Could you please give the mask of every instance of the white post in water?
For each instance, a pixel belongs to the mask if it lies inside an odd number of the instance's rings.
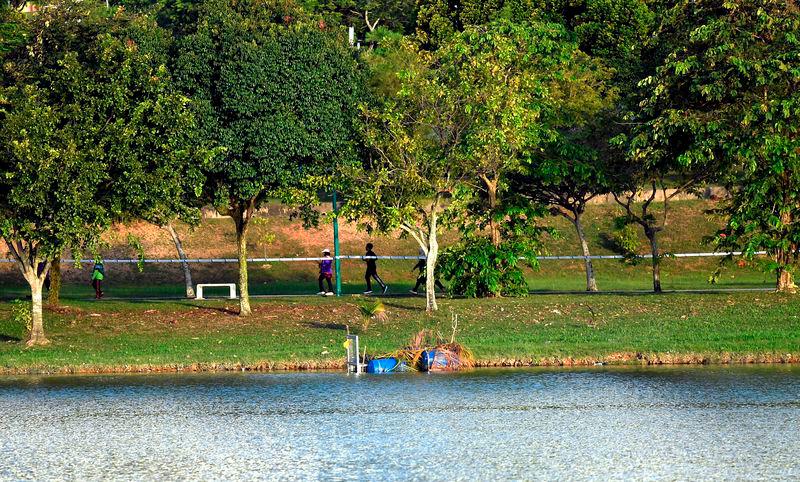
[[[361,365],[359,357],[359,340],[357,335],[346,335],[347,342],[347,367],[348,373],[352,373],[361,374]]]

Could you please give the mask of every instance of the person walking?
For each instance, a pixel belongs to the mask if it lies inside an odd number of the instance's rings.
[[[95,299],[100,299],[104,296],[104,292],[102,290],[102,282],[105,280],[104,265],[101,261],[97,261],[94,266],[91,277],[91,284],[95,291]]]
[[[322,251],[323,257],[319,264],[319,275],[318,280],[319,286],[319,290],[318,294],[324,296],[333,296],[332,278],[333,276],[333,259],[331,256],[329,248]],[[327,282],[327,291],[324,290],[323,285],[323,280]]]
[[[365,295],[373,294],[372,287],[372,281],[373,279],[378,282],[382,289],[382,294],[386,294],[388,290],[388,287],[379,276],[377,272],[377,256],[373,250],[373,244],[369,242],[366,246],[366,252],[363,258],[366,263],[366,271],[365,275],[366,287]]]
[[[427,257],[423,249],[420,248],[419,253],[419,259],[416,265],[412,269],[411,271],[419,271],[414,288],[410,290],[410,293],[417,295],[421,286],[425,284],[427,279],[426,272],[426,265]],[[446,289],[439,279],[435,278],[435,286],[442,291],[446,291]]]

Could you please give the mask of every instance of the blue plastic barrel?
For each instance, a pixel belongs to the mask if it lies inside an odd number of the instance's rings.
[[[386,373],[394,371],[397,367],[399,361],[395,358],[386,358],[382,359],[374,359],[369,362],[366,369],[367,373]]]
[[[444,352],[435,349],[433,350],[427,350],[423,352],[420,358],[421,369],[424,371],[428,371],[432,369],[440,369],[448,367],[448,359]]]

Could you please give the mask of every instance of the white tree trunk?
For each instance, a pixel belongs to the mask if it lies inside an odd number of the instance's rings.
[[[51,342],[45,337],[43,323],[43,297],[42,293],[43,289],[44,279],[47,273],[47,269],[44,270],[41,275],[37,275],[38,262],[34,262],[33,266],[23,266],[23,274],[31,289],[31,305],[32,323],[27,346],[37,346],[46,345]]]
[[[439,248],[437,234],[437,215],[434,209],[430,216],[429,223],[428,245],[426,263],[426,311],[430,313],[438,310],[435,289],[435,269],[437,261]]]
[[[592,292],[597,292],[598,289],[594,273],[593,264],[590,255],[589,247],[582,224],[580,215],[576,213],[574,219],[570,219],[572,220],[577,232],[581,246],[582,252],[584,258],[587,283],[587,291]]]
[[[180,259],[184,275],[186,295],[187,298],[195,298],[195,294],[191,272],[189,265],[187,261],[187,257],[183,249],[181,241],[171,222],[164,227],[169,233],[175,246]]]
[[[25,247],[23,241],[13,242],[8,239],[4,239],[9,251],[17,262],[17,266],[25,279],[28,283],[31,289],[31,310],[32,318],[31,329],[27,343],[28,346],[45,345],[50,343],[44,334],[43,321],[43,312],[42,291],[45,278],[50,268],[50,261],[46,262],[44,268],[41,273],[38,273],[38,266],[41,261],[34,248],[29,245]]]

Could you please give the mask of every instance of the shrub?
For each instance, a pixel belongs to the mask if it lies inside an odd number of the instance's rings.
[[[32,315],[30,302],[17,299],[11,302],[11,320],[13,323],[21,325],[25,327],[26,333],[30,333],[32,326]]]
[[[488,238],[480,236],[469,238],[444,250],[438,264],[441,275],[449,282],[450,293],[470,297],[523,296],[528,295],[528,286],[522,268],[522,261],[519,256],[526,256],[528,264],[535,263],[533,254],[526,243],[514,241],[506,241],[495,247]]]

